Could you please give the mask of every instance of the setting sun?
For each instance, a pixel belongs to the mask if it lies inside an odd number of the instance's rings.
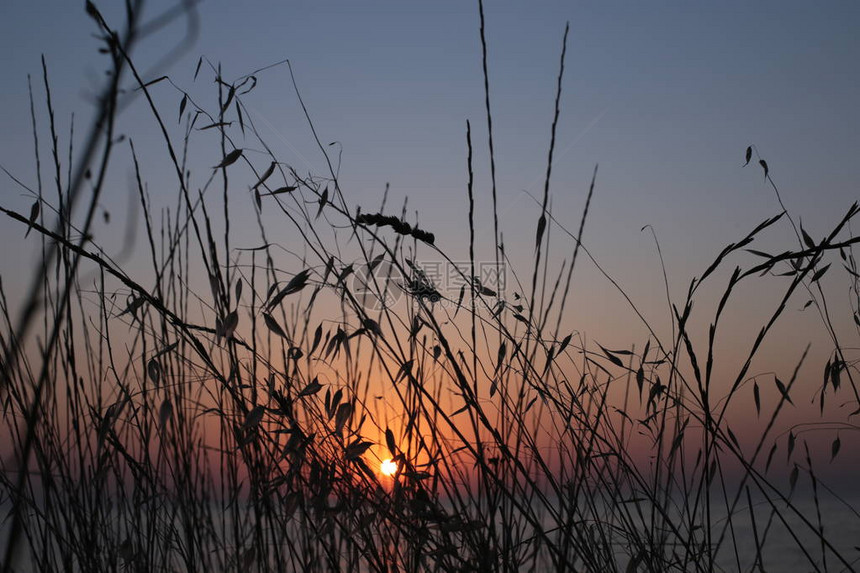
[[[487,0],[385,3],[344,1],[243,3],[149,0],[91,0],[50,3],[0,0],[0,65],[0,339],[0,556],[0,571],[151,569],[174,563],[238,573],[453,570],[696,571],[860,570],[860,360],[860,1],[725,0],[717,2],[506,2]],[[256,41],[223,43],[253,28]]]
[[[397,464],[393,460],[389,458],[382,461],[380,466],[380,470],[382,474],[388,476],[392,476],[396,473],[398,468]]]

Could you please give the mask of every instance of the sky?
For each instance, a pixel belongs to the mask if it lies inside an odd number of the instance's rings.
[[[860,95],[859,41],[860,8],[853,2],[813,3],[551,2],[537,4],[487,2],[486,17],[502,226],[516,227],[527,212],[536,222],[538,209],[523,191],[542,193],[559,56],[565,21],[571,28],[552,185],[556,212],[570,227],[577,225],[592,168],[601,165],[587,237],[608,252],[641,242],[640,227],[650,223],[665,242],[666,255],[688,275],[697,260],[779,209],[756,167],[741,169],[744,148],[753,143],[768,162],[788,208],[820,234],[855,200],[858,176],[852,163],[860,146],[856,101]],[[444,225],[452,208],[461,213],[465,202],[465,121],[473,122],[479,198],[489,193],[477,5],[473,2],[400,3],[396,2],[209,2],[200,3],[201,28],[195,45],[165,72],[188,85],[199,54],[221,64],[228,79],[288,57],[321,138],[343,144],[341,173],[356,203],[377,199],[386,182],[427,220]],[[103,70],[90,24],[79,2],[10,0],[0,7],[3,85],[0,103],[6,114],[0,157],[7,167],[32,164],[25,75],[39,76],[39,56],[45,54],[51,75],[60,130],[68,132],[69,114],[76,112],[80,131],[90,107],[85,96]],[[266,74],[253,105],[296,166],[319,171],[324,164],[309,142],[307,128],[298,112],[285,67]],[[138,53],[139,62],[154,63],[181,36],[181,25],[164,30]],[[170,3],[152,2],[146,10],[154,15]],[[650,251],[642,252],[648,268],[654,263]],[[147,122],[142,112],[128,121]]]
[[[529,196],[542,195],[564,26],[570,24],[551,190],[555,217],[570,230],[577,229],[594,165],[600,166],[584,235],[584,244],[666,335],[669,327],[660,262],[651,234],[640,229],[651,224],[660,242],[673,298],[678,299],[723,247],[781,210],[758,165],[743,167],[745,147],[752,144],[767,162],[787,208],[814,237],[823,237],[858,197],[860,126],[860,4],[853,2],[485,2],[500,219],[508,252],[528,272],[539,208]],[[466,120],[472,123],[480,245],[486,251],[492,240],[486,123],[477,2],[445,0],[430,2],[269,1],[235,2],[212,0],[199,3],[200,31],[193,46],[166,69],[152,70],[151,78],[165,73],[189,90],[198,56],[219,64],[228,80],[287,58],[322,142],[339,142],[341,185],[352,204],[377,205],[387,183],[393,205],[407,198],[410,212],[419,211],[421,226],[437,234],[439,247],[463,259],[467,257]],[[0,5],[0,109],[3,113],[0,163],[30,185],[35,180],[26,75],[32,74],[40,106],[40,55],[47,59],[61,140],[67,145],[71,113],[81,134],[92,106],[87,97],[105,69],[81,2],[7,0]],[[260,83],[248,102],[274,151],[301,172],[326,172],[302,114],[285,66],[259,73]],[[584,262],[577,274],[569,324],[612,347],[630,346],[629,311],[619,318],[624,302],[591,265]],[[726,320],[747,344],[757,333],[771,291],[749,287]],[[816,339],[822,357],[829,351],[818,319],[794,311],[777,344],[765,351],[779,362],[784,344],[802,345],[806,336]],[[142,156],[162,160],[157,131],[137,103],[124,114],[121,127],[134,134]],[[135,56],[142,70],[154,65],[182,36],[183,25],[174,23],[143,44]],[[120,237],[128,200],[125,171],[104,201],[114,223],[95,228],[97,236]],[[6,250],[0,269],[25,265],[35,254],[35,244],[22,244],[19,226],[0,225],[0,240],[22,247]],[[25,213],[32,201],[7,179],[1,180],[0,201]],[[155,200],[173,198],[170,173],[145,173]],[[783,223],[759,247],[793,247],[791,228]],[[163,105],[177,109],[181,95],[163,82],[155,92]],[[842,274],[832,288],[838,308],[847,309],[847,282]],[[115,3],[96,2],[110,20],[119,21]],[[153,16],[172,4],[152,1],[146,11]],[[559,252],[569,252],[573,244],[559,235]],[[15,280],[4,272],[4,287],[15,289]]]

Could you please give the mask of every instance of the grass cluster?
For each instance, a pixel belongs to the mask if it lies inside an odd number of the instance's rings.
[[[32,113],[38,181],[32,186],[6,172],[34,200],[29,215],[1,206],[5,218],[41,244],[42,260],[22,304],[0,300],[4,447],[0,480],[6,571],[612,571],[763,571],[789,547],[809,570],[855,570],[856,550],[832,543],[830,531],[860,524],[828,523],[823,501],[833,495],[817,473],[805,437],[781,424],[806,353],[773,375],[751,371],[759,350],[797,295],[808,297],[833,339],[833,353],[818,384],[823,413],[825,397],[857,405],[856,364],[836,334],[829,305],[819,282],[828,270],[846,269],[856,322],[859,278],[849,226],[860,210],[855,203],[820,241],[794,226],[798,241],[776,255],[753,250],[754,262],[735,268],[729,263],[775,225],[796,225],[784,208],[719,253],[672,308],[672,337],[659,336],[630,302],[631,316],[651,333],[622,350],[610,350],[562,328],[577,258],[592,256],[581,242],[589,206],[573,231],[550,212],[550,180],[564,66],[562,50],[544,190],[535,232],[533,267],[517,273],[500,241],[493,163],[494,264],[509,273],[505,292],[476,278],[475,209],[471,129],[466,126],[465,199],[469,208],[469,263],[458,293],[440,292],[422,268],[421,260],[453,261],[430,230],[408,220],[406,207],[352,205],[328,153],[333,149],[316,141],[330,168],[326,174],[302,174],[277,159],[246,110],[260,73],[228,82],[217,67],[200,60],[193,78],[214,77],[218,97],[212,102],[166,77],[147,79],[136,69],[129,50],[147,31],[131,2],[125,32],[118,33],[87,3],[111,67],[95,121],[82,147],[63,153],[56,128],[46,66],[43,75],[48,122]],[[110,165],[123,161],[133,172],[146,238],[147,268],[114,262],[91,233]],[[742,285],[764,279],[780,276],[780,299],[728,382],[712,375],[721,319]],[[175,177],[175,207],[157,210],[147,189],[147,166],[138,161],[133,138],[116,134],[115,120],[129,97],[144,98]],[[757,436],[735,436],[726,417],[737,404],[752,400],[760,422]],[[256,216],[258,245],[237,244],[230,220],[240,207]],[[702,289],[726,279],[717,305],[692,311]],[[221,150],[205,167],[189,165],[189,149],[215,145]],[[494,158],[485,35],[481,28],[490,156]],[[563,261],[547,257],[550,227],[569,250]],[[177,112],[156,102],[175,94],[184,136],[171,133]],[[690,326],[693,315],[711,325],[704,338]],[[378,472],[385,457],[398,464],[393,477]],[[834,432],[828,458],[840,456],[841,436]],[[44,161],[39,135],[48,130],[50,157]],[[55,181],[42,181],[43,160]],[[797,503],[801,487],[813,503]]]

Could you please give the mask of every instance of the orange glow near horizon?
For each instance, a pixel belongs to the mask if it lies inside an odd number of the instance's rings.
[[[383,475],[388,476],[393,476],[397,471],[398,467],[396,462],[389,458],[382,460],[380,467],[380,471]]]

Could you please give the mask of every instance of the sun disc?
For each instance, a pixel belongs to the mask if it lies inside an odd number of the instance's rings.
[[[382,461],[380,466],[380,470],[383,475],[389,476],[393,476],[397,471],[397,463],[390,458]]]

